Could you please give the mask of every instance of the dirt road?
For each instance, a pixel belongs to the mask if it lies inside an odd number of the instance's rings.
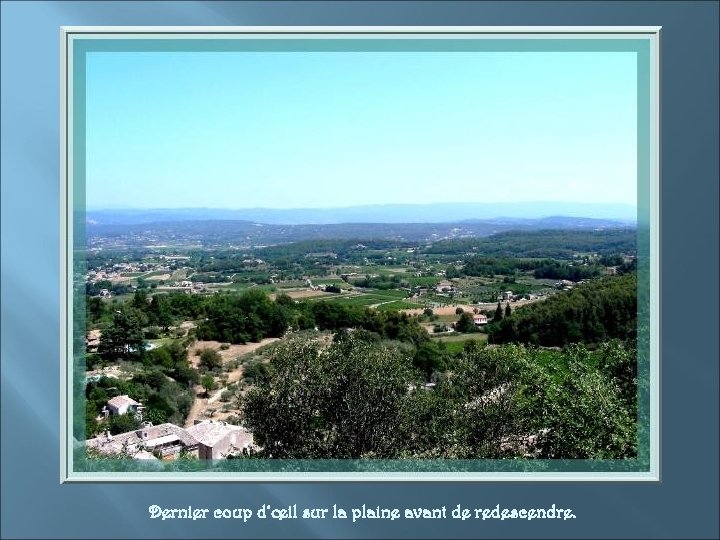
[[[200,359],[198,352],[205,348],[209,348],[218,352],[222,358],[224,364],[245,354],[253,352],[261,347],[277,341],[279,338],[266,338],[257,343],[250,343],[242,345],[232,345],[224,351],[220,349],[221,344],[216,341],[197,341],[188,350],[188,357],[192,366],[196,368]],[[209,409],[216,408],[220,397],[226,386],[219,388],[206,397],[204,389],[201,385],[196,385],[194,389],[195,399],[185,422],[185,428],[193,425],[195,420],[206,414]],[[243,369],[242,364],[228,374],[227,386],[241,380]]]

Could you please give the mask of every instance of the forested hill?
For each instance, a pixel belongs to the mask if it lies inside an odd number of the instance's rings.
[[[597,343],[610,338],[627,339],[634,339],[636,335],[637,319],[636,273],[631,273],[620,276],[610,276],[583,284],[572,290],[563,292],[537,303],[519,308],[513,311],[511,316],[489,329],[492,334],[491,340],[495,343],[506,343],[515,342],[549,346],[562,346],[574,342]]]
[[[546,228],[538,230],[516,230],[500,232],[484,238],[464,238],[443,240],[435,243],[427,250],[432,253],[450,253],[463,254],[475,252],[488,256],[501,257],[556,258],[571,258],[577,253],[595,253],[599,254],[636,253],[636,228],[621,227],[619,228],[567,229]]]

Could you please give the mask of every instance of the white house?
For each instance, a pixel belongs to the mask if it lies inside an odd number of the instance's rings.
[[[121,415],[130,413],[133,414],[137,414],[142,411],[142,404],[132,399],[126,395],[122,395],[111,398],[107,403],[107,407],[111,415]]]
[[[475,314],[473,317],[474,325],[479,326],[486,325],[488,322],[487,316],[484,314]]]

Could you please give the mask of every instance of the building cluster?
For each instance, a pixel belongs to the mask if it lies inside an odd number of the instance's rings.
[[[204,283],[200,282],[195,282],[188,280],[183,280],[181,281],[177,281],[172,283],[171,287],[178,288],[189,294],[195,294],[204,291],[206,287]]]
[[[249,455],[258,450],[254,443],[252,433],[245,428],[214,420],[196,420],[194,425],[188,428],[183,428],[170,423],[164,423],[156,426],[149,422],[145,422],[136,430],[115,435],[106,432],[86,441],[86,447],[109,457],[123,455],[138,459],[150,459],[173,460],[183,455],[212,460],[223,459],[230,455],[242,454]]]
[[[247,455],[254,453],[257,449],[254,443],[252,433],[243,427],[213,420],[196,420],[193,426],[186,429],[168,422],[155,426],[149,422],[142,422],[144,408],[142,404],[125,395],[112,397],[103,408],[99,420],[104,420],[111,416],[131,414],[142,424],[139,429],[115,435],[106,432],[86,441],[86,448],[91,448],[109,457],[123,455],[138,459],[152,459],[173,460],[183,454],[205,459],[217,460],[240,453]]]

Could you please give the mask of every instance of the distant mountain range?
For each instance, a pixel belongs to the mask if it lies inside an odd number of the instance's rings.
[[[259,223],[243,220],[195,220],[140,223],[88,223],[86,227],[88,247],[108,247],[199,246],[210,247],[230,246],[246,248],[306,241],[333,240],[384,240],[415,243],[433,243],[440,240],[489,236],[496,233],[508,231],[532,231],[553,229],[574,230],[597,230],[633,228],[624,221],[558,216],[539,219],[524,219],[502,218],[486,220],[478,219],[447,223],[364,223],[300,224],[292,225]]]
[[[87,223],[95,225],[126,225],[159,222],[173,222],[221,220],[244,221],[269,225],[315,225],[338,224],[394,224],[466,223],[493,220],[496,224],[529,222],[533,220],[544,219],[556,220],[574,218],[585,219],[590,227],[592,220],[612,222],[616,225],[634,225],[636,221],[636,209],[633,205],[604,203],[531,202],[512,203],[448,203],[369,205],[338,208],[271,209],[267,208],[232,209],[194,208],[168,209],[121,209],[87,210]],[[572,221],[571,227],[578,226],[579,221]]]

